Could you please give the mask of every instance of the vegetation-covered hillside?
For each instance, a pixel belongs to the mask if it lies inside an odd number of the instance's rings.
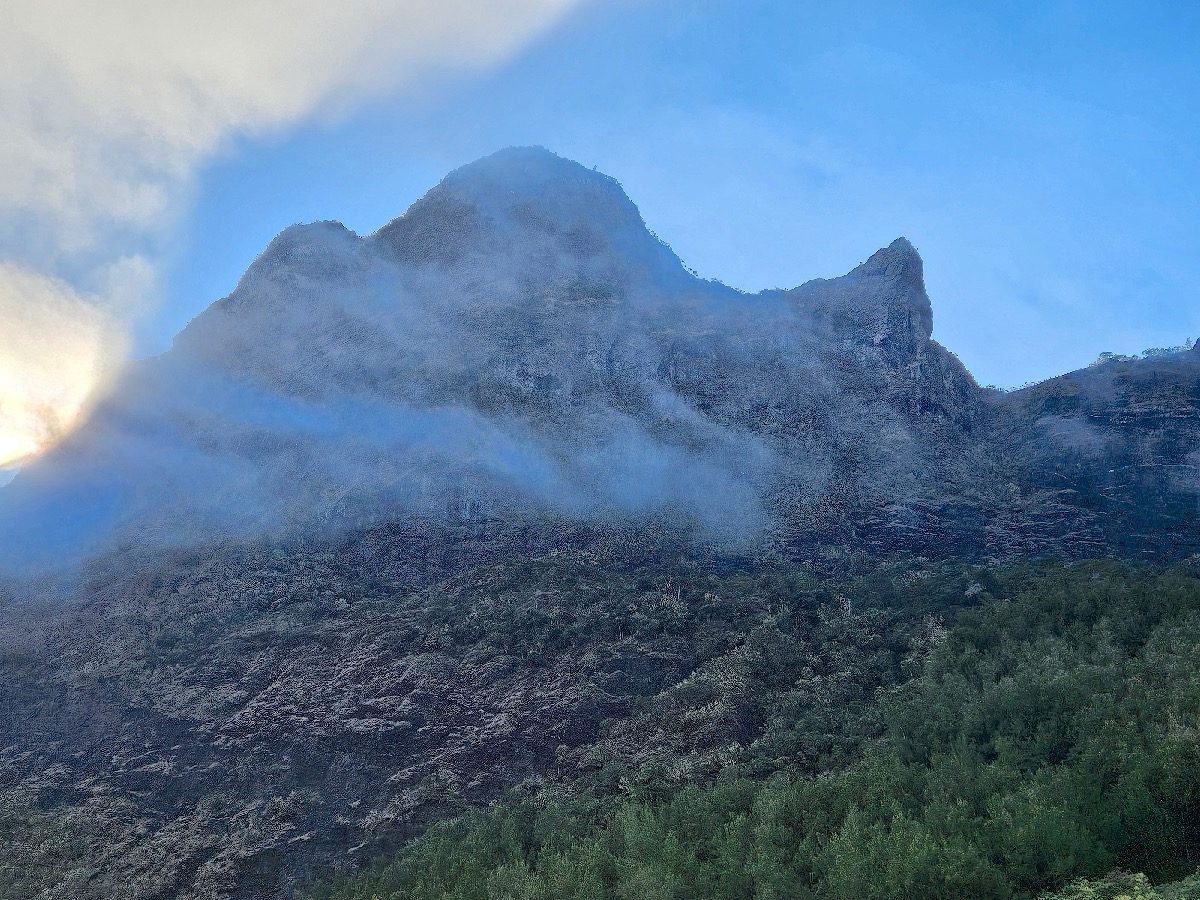
[[[734,771],[766,776],[788,760],[812,772],[841,768],[881,725],[873,694],[906,679],[906,662],[932,639],[937,611],[975,602],[973,567],[914,563],[838,578],[796,570],[730,569],[646,546],[562,553],[474,568],[415,591],[407,567],[394,574],[375,534],[334,551],[256,546],[178,556],[127,577],[114,570],[91,586],[92,601],[38,619],[18,605],[0,606],[0,814],[7,841],[0,849],[0,897],[283,898],[317,873],[378,857],[465,807],[491,802],[513,787],[554,796],[606,796],[650,785],[704,784]]]
[[[390,569],[374,535],[335,551],[257,546],[164,559],[155,572],[93,583],[91,601],[38,620],[7,606],[0,670],[0,898],[280,899],[309,891],[319,898],[797,897],[832,898],[1037,897],[1184,896],[1200,861],[1200,575],[1187,564],[1171,570],[1107,562],[1023,564],[1001,568],[919,560],[832,562],[824,571],[683,557],[666,547],[582,549],[433,575],[421,590]]]
[[[1200,581],[1189,571],[1154,572],[1100,563],[1027,567],[979,575],[966,591],[973,603],[944,627],[930,614],[902,667],[909,679],[876,678],[878,687],[852,719],[881,723],[879,734],[835,723],[845,698],[806,662],[776,658],[746,691],[770,699],[767,727],[725,766],[682,787],[667,771],[592,783],[583,795],[517,797],[434,828],[386,862],[315,891],[319,898],[479,898],[846,898],[1015,898],[1039,896],[1078,900],[1200,897],[1200,740]],[[878,640],[867,621],[878,612],[869,607],[855,620],[854,602],[870,602],[871,584],[858,582],[863,597],[844,595],[838,628]],[[809,735],[823,731],[838,735],[815,753]],[[767,628],[796,624],[786,604]],[[791,689],[773,693],[770,681],[795,676]],[[843,647],[821,644],[825,659]],[[812,729],[823,714],[832,727]]]
[[[899,238],[844,276],[751,295],[696,276],[653,234],[615,180],[540,148],[510,148],[453,172],[401,217],[365,238],[332,221],[288,228],[271,243],[230,294],[196,317],[164,354],[124,367],[77,428],[20,472],[0,497],[0,900],[289,900],[305,890],[329,897],[1035,897],[1182,892],[1200,861],[1197,644],[1200,640],[1200,348],[1115,359],[1013,393],[984,389],[937,340],[918,250]],[[1148,563],[1034,563],[1096,557]]]

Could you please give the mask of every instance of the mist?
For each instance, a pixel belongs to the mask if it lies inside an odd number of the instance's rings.
[[[127,357],[132,331],[157,309],[164,256],[204,167],[239,139],[270,137],[315,120],[332,121],[381,96],[403,96],[435,90],[442,81],[497,66],[554,25],[575,5],[574,0],[529,0],[380,3],[236,2],[206,0],[183,7],[133,0],[98,5],[77,0],[7,3],[0,40],[0,268],[0,467],[45,450],[71,429],[104,386],[104,372]]]
[[[752,295],[696,277],[646,226],[617,181],[539,148],[510,148],[454,171],[395,221],[364,237],[333,221],[287,228],[263,251],[230,295],[216,302],[177,336],[169,353],[127,365],[81,426],[20,472],[0,497],[0,522],[12,536],[0,558],[6,571],[28,573],[75,565],[124,546],[146,552],[267,536],[324,539],[385,523],[404,523],[430,532],[501,522],[545,529],[564,523],[610,530],[648,522],[656,533],[709,542],[732,553],[787,556],[837,544],[932,552],[950,544],[999,552],[1027,541],[1028,489],[1054,524],[1046,541],[1094,541],[1092,502],[1066,503],[1056,481],[1064,454],[1078,473],[1077,496],[1122,504],[1103,465],[1109,454],[1136,459],[1171,449],[1170,466],[1189,466],[1187,434],[1171,439],[1084,422],[1078,403],[1123,404],[1132,363],[1149,386],[1188,378],[1200,355],[1185,349],[1142,360],[1113,359],[1073,376],[1069,405],[1050,382],[1010,395],[980,388],[955,356],[932,340],[933,314],[917,249],[900,237],[845,276]],[[1176,478],[1159,502],[1195,506],[1190,480]]]
[[[400,218],[365,238],[332,221],[289,228],[271,243],[232,292],[191,323],[163,356],[129,365],[83,427],[14,479],[0,509],[16,537],[5,553],[10,564],[55,564],[122,544],[169,547],[243,536],[363,527],[393,518],[552,520],[615,524],[645,516],[731,546],[751,545],[780,523],[772,498],[785,488],[814,501],[825,492],[837,466],[820,436],[852,424],[819,422],[815,412],[847,392],[822,374],[817,352],[829,342],[821,283],[797,294],[748,295],[692,276],[668,247],[648,232],[637,209],[614,180],[538,149],[504,151],[452,174]],[[880,329],[878,289],[868,280],[833,292],[833,304],[858,325]],[[748,417],[747,411],[799,404],[811,411],[809,441],[789,421]],[[927,306],[917,271],[916,296],[900,300]]]

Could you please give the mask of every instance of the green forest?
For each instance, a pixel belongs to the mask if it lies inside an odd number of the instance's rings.
[[[740,703],[754,708],[752,733],[733,739],[722,763],[678,771],[651,758],[632,766],[606,759],[571,781],[515,792],[487,808],[468,808],[364,871],[339,876],[310,890],[312,900],[584,898],[722,898],[854,900],[965,898],[1088,900],[1200,898],[1200,579],[1190,567],[1167,569],[1094,562],[1027,564],[946,577],[919,572],[820,583],[786,574],[726,580],[721,590],[757,597],[758,619],[739,651],[749,660],[740,690],[723,689],[718,678],[689,686],[688,708],[712,711]],[[678,579],[662,593],[664,615],[688,621],[714,594]],[[522,628],[521,640],[532,640],[537,628]]]

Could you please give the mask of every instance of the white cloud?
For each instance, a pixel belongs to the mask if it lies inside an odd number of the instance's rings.
[[[574,0],[318,0],[198,0],[188,3],[159,0],[7,0],[0,39],[0,203],[38,218],[52,216],[70,242],[92,240],[97,223],[148,223],[165,210],[178,186],[231,135],[288,126],[331,104],[346,104],[416,82],[435,71],[482,67],[502,59],[561,15]]]
[[[54,313],[75,304],[94,309],[101,300],[100,320],[77,315],[78,324],[95,328],[105,358],[113,354],[113,330],[129,320],[152,273],[146,260],[119,263],[139,236],[167,223],[198,168],[233,137],[287,128],[323,112],[345,110],[366,99],[396,90],[413,90],[438,73],[475,70],[500,62],[555,22],[578,0],[193,0],[6,0],[0,13],[0,259],[17,259],[44,270],[42,276],[10,266],[0,270],[0,388],[10,392],[28,383],[32,356],[54,361],[79,348],[80,328],[59,328]],[[27,414],[11,410],[36,406],[42,387],[21,401],[0,393],[0,442]],[[109,279],[117,294],[84,296],[50,274],[68,272],[93,283]],[[48,393],[74,385],[78,372],[56,387],[53,365],[39,368]],[[48,312],[18,309],[20,303],[46,303]]]

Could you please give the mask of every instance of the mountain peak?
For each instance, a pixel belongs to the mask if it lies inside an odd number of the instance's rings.
[[[850,273],[866,277],[884,277],[919,284],[924,292],[923,273],[923,261],[918,251],[906,237],[899,237],[886,247],[878,250],[864,263]]]
[[[687,275],[680,262],[669,249],[649,233],[638,209],[615,179],[540,147],[509,147],[456,169],[401,215],[371,237],[406,265],[432,264],[455,268],[466,265],[473,255],[503,253],[532,274],[562,259],[606,269],[640,269],[658,277]]]
[[[587,185],[609,191],[625,202],[632,204],[616,179],[574,161],[558,155],[542,146],[512,146],[493,153],[460,167],[447,175],[441,184],[468,193],[483,199],[498,192],[510,192],[525,194],[558,190],[575,185]]]
[[[893,364],[905,364],[932,338],[932,306],[924,285],[922,260],[917,250],[906,238],[901,237],[877,251],[866,261],[841,278],[812,280],[787,293],[810,310],[822,327],[844,335],[856,334],[881,347],[887,348]]]
[[[846,278],[872,285],[866,292],[873,302],[884,305],[890,309],[889,317],[893,320],[903,311],[903,316],[907,321],[906,327],[921,340],[928,340],[932,335],[932,307],[924,283],[922,258],[914,246],[905,237],[899,237],[886,247],[877,251],[865,262],[852,271]]]
[[[232,293],[192,321],[169,353],[131,369],[73,437],[31,465],[4,491],[0,527],[30,538],[0,546],[0,574],[84,557],[94,548],[183,544],[234,534],[276,534],[356,527],[387,520],[458,522],[463,504],[499,521],[626,523],[662,515],[721,541],[755,540],[767,531],[820,541],[844,527],[891,547],[892,540],[957,541],[957,513],[917,530],[917,512],[880,516],[919,497],[947,510],[977,503],[969,521],[1037,522],[988,481],[989,464],[967,472],[966,449],[977,445],[1003,462],[1045,446],[1045,463],[1027,473],[1029,485],[1040,485],[1063,447],[1128,446],[1109,464],[1097,450],[1097,484],[1108,490],[1127,459],[1152,458],[1186,474],[1197,439],[1192,411],[1155,395],[1156,422],[1183,422],[1172,441],[1096,431],[1081,417],[1066,438],[1043,435],[1042,417],[1084,415],[1084,400],[1052,396],[1016,440],[1008,430],[985,434],[986,401],[964,368],[932,338],[932,313],[919,253],[907,239],[898,238],[846,275],[754,297],[696,279],[650,231],[616,180],[539,148],[514,146],[453,171],[398,219],[365,239],[333,222],[290,227],[273,240]],[[1182,473],[1170,501],[1194,517],[1195,480]],[[1096,388],[1097,422],[1112,402]],[[1192,369],[1163,375],[1186,387]],[[971,538],[999,549],[1010,536]],[[1066,536],[1080,521],[1060,516]],[[1158,390],[1145,378],[1129,391]]]

